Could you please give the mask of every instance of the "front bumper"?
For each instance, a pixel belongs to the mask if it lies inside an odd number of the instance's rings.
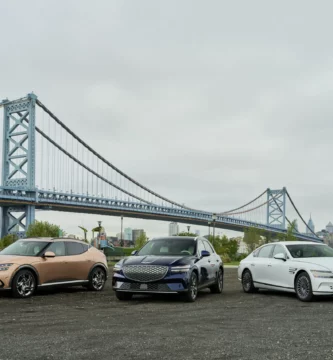
[[[317,278],[311,276],[312,290],[314,295],[333,295],[333,279]]]
[[[177,293],[184,292],[188,290],[188,277],[187,273],[171,275],[167,275],[166,277],[161,280],[154,282],[149,282],[145,283],[141,282],[136,282],[132,280],[127,279],[123,274],[115,273],[112,279],[112,284],[113,290],[117,291],[121,291],[135,293]]]

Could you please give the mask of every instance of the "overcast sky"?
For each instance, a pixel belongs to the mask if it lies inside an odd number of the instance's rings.
[[[323,228],[333,217],[332,167],[333,137],[333,74],[332,19],[333,5],[331,1],[239,1],[159,1],[61,0],[20,1],[0,1],[0,32],[1,36],[0,61],[0,98],[18,98],[32,91],[68,126],[116,166],[156,192],[186,205],[213,211],[227,210],[247,202],[267,188],[281,188],[285,185],[307,221],[311,211],[317,230]],[[69,232],[79,233],[77,225],[83,224],[92,229],[100,218],[111,235],[120,231],[120,220],[110,217],[37,212],[37,217],[60,223]],[[167,223],[126,219],[125,226],[145,228],[149,236],[162,235],[167,231]]]

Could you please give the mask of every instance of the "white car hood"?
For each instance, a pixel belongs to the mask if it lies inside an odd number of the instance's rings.
[[[305,263],[309,265],[312,265],[326,268],[327,269],[333,271],[333,257],[315,257],[313,258],[307,258],[297,259],[293,259],[293,262],[298,263]]]

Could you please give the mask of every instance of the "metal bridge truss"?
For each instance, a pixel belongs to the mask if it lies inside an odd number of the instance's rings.
[[[267,190],[252,201],[236,209],[218,214],[189,208],[155,193],[128,176],[93,150],[64,124],[40,102],[34,94],[29,94],[27,97],[13,101],[4,100],[0,105],[4,107],[2,185],[0,189],[0,204],[2,208],[1,221],[2,236],[9,233],[14,233],[23,238],[28,226],[35,220],[35,209],[110,215],[179,222],[206,226],[213,223],[218,228],[240,231],[253,227],[260,229],[265,233],[276,234],[286,233],[286,220],[290,223],[286,215],[286,194],[303,222],[304,222],[285,188],[278,190]],[[36,103],[49,118],[48,126],[40,127],[36,125]],[[40,164],[39,174],[44,177],[48,190],[44,190],[43,184],[36,185],[36,167]],[[322,241],[314,234],[308,235],[297,232],[295,236],[300,239],[316,241]],[[36,160],[36,133],[42,141],[39,153],[42,157],[39,164]],[[263,221],[251,218],[251,214],[264,210],[266,214]],[[56,178],[65,184],[58,186],[50,183]],[[91,195],[96,190],[99,194],[101,187],[108,195]],[[53,147],[52,153],[44,147],[44,142]],[[63,140],[72,137],[71,147]],[[75,181],[79,183],[80,191],[75,190]],[[52,128],[51,121],[60,129]],[[115,192],[122,195],[120,200]],[[66,191],[58,190],[65,186]],[[90,194],[88,190],[92,182]],[[86,191],[82,190],[86,185]],[[54,156],[53,160],[48,158]]]

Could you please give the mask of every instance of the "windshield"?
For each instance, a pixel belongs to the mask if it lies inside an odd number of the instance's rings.
[[[196,252],[196,242],[191,239],[158,239],[149,241],[139,252],[138,255],[142,256],[145,255],[168,256],[193,256]]]
[[[333,257],[333,249],[326,245],[306,244],[300,244],[298,245],[286,245],[286,246],[290,253],[293,258],[302,258],[323,257]]]
[[[29,256],[35,256],[49,244],[49,242],[37,241],[27,241],[19,240],[9,246],[2,251],[1,250],[0,255],[10,255]]]

